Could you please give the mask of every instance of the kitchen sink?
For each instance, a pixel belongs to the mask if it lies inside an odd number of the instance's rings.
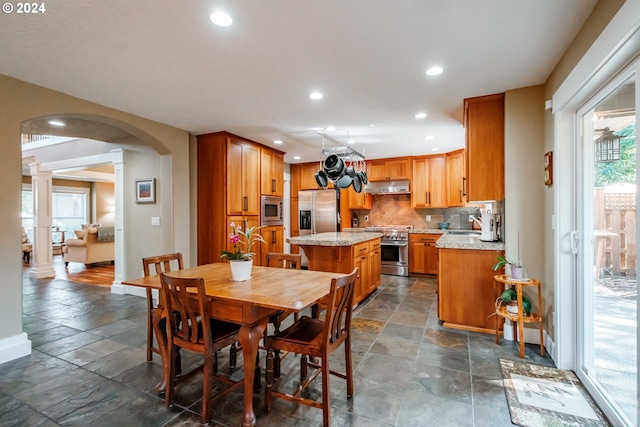
[[[479,232],[481,231],[461,230],[448,230],[447,234],[453,235],[466,236],[479,237],[481,233]]]

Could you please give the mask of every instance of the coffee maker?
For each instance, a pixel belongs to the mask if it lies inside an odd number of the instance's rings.
[[[499,214],[493,213],[489,210],[484,211],[486,212],[482,212],[481,219],[481,231],[480,240],[489,242],[494,241],[499,241],[501,237],[501,217]]]

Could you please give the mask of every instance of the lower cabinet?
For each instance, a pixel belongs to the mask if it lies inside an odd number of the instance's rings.
[[[316,271],[326,271],[349,274],[355,268],[359,268],[354,291],[354,305],[359,303],[378,287],[381,281],[380,272],[380,238],[346,246],[297,245],[306,253],[309,262],[308,269]]]
[[[409,234],[409,272],[417,274],[438,274],[438,255],[436,245],[436,241],[442,236],[439,234]]]
[[[266,265],[266,254],[269,252],[273,252],[282,253],[284,250],[284,226],[267,226],[269,227],[264,227],[259,230],[261,235],[266,243],[256,245],[260,245],[260,265]]]
[[[440,320],[444,322],[444,327],[495,334],[495,288],[494,277],[495,273],[492,268],[496,261],[498,255],[502,255],[504,251],[488,250],[458,249],[440,248],[439,253],[438,280],[438,315]]]

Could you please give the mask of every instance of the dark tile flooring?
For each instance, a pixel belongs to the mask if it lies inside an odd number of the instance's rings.
[[[179,397],[173,407],[167,408],[154,388],[161,374],[160,358],[156,355],[152,363],[145,362],[145,301],[142,297],[113,295],[109,288],[75,283],[63,279],[33,280],[25,277],[23,283],[24,328],[32,342],[32,355],[0,365],[0,426],[182,426],[199,424],[201,377],[197,375],[177,390]],[[332,426],[511,426],[511,422],[502,384],[498,358],[519,359],[516,343],[502,340],[497,346],[492,335],[464,332],[442,328],[437,318],[436,283],[434,279],[383,276],[381,287],[355,311],[353,327],[355,394],[351,400],[346,398],[344,380],[331,378]],[[258,426],[321,426],[322,411],[277,400],[270,415],[262,412],[262,392],[255,392],[254,400]],[[237,426],[241,420],[243,395],[232,393],[215,404],[212,425]],[[295,384],[298,373],[295,357],[289,356],[283,362],[283,375],[276,386],[283,387]],[[550,357],[540,358],[538,345],[526,345],[526,359],[553,366]],[[220,352],[221,370],[228,370],[227,350]],[[340,368],[342,351],[337,351],[332,357],[332,365]],[[186,364],[194,362],[187,353],[182,360]],[[239,365],[233,375],[243,375]],[[319,393],[316,386],[311,395]]]

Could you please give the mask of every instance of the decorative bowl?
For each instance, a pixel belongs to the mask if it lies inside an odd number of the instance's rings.
[[[448,229],[450,224],[447,222],[440,222],[439,224],[438,222],[438,227],[441,229]]]

